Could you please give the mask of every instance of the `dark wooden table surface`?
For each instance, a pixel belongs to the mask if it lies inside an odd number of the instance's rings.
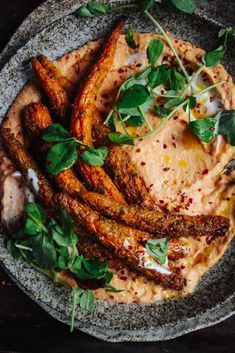
[[[103,342],[77,331],[71,334],[68,327],[56,321],[50,317],[39,307],[24,295],[7,276],[2,268],[0,268],[0,353],[6,352],[53,353],[72,352],[101,353],[114,353],[118,352],[125,353],[139,352],[152,353],[186,353],[190,352],[195,353],[231,353],[235,352],[235,315],[225,321],[210,328],[198,331],[170,341],[157,343],[120,343],[116,344]],[[41,0],[0,0],[0,51],[2,49],[26,15],[42,2]]]

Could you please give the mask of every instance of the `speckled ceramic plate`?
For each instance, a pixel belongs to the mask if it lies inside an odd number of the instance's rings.
[[[85,332],[102,339],[110,341],[147,341],[166,340],[203,327],[211,325],[229,316],[235,312],[235,281],[234,277],[235,261],[234,255],[235,241],[233,241],[225,255],[217,266],[213,267],[203,278],[199,284],[194,294],[184,298],[168,301],[161,301],[150,305],[121,304],[98,301],[95,310],[90,313],[78,312],[75,326]],[[50,58],[56,58],[80,46],[93,39],[106,35],[118,15],[86,20],[82,19],[77,19],[71,14],[79,5],[77,1],[71,0],[59,2],[62,7],[58,13],[58,2],[49,1],[50,10],[55,10],[53,23],[49,19],[47,28],[43,29],[27,42],[12,58],[5,66],[1,72],[0,91],[1,102],[0,116],[1,120],[17,94],[32,74],[31,68],[28,63],[31,56],[42,52]],[[28,295],[54,317],[68,324],[70,314],[69,293],[66,289],[55,287],[51,281],[33,270],[23,263],[14,261],[7,252],[4,245],[4,232],[0,236],[0,259],[9,274],[24,291]],[[193,42],[199,46],[206,47],[209,42],[212,48],[215,44],[218,27],[216,21],[208,20],[206,16],[191,16],[177,13],[169,15],[161,6],[155,13],[161,23],[175,35]],[[130,12],[130,22],[134,23],[134,27],[140,32],[155,31],[143,17]],[[230,59],[235,55],[230,53],[224,63],[231,73],[234,65]]]

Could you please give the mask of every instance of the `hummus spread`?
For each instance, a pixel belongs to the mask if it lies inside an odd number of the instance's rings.
[[[212,242],[206,238],[194,238],[190,237],[184,240],[190,251],[184,259],[177,260],[176,264],[182,268],[183,275],[187,280],[187,286],[181,291],[165,289],[143,276],[132,271],[123,265],[119,264],[110,268],[114,275],[111,285],[125,291],[118,293],[109,293],[102,289],[95,290],[95,297],[98,299],[129,303],[148,303],[163,299],[167,299],[185,295],[193,292],[198,282],[208,269],[217,263],[224,253],[235,232],[234,208],[235,190],[232,180],[232,175],[228,176],[220,174],[229,160],[235,157],[235,148],[228,145],[223,137],[219,136],[210,144],[203,143],[188,129],[187,122],[188,113],[180,111],[159,131],[145,140],[138,141],[134,147],[125,146],[149,189],[158,204],[167,210],[190,215],[203,214],[220,215],[229,217],[231,222],[230,230],[225,237],[218,238]],[[160,37],[164,41],[163,37],[153,34],[135,34],[135,40],[139,43],[138,48],[134,50],[128,47],[122,35],[119,40],[112,67],[101,88],[96,101],[96,115],[105,118],[112,107],[119,86],[131,75],[138,73],[148,66],[146,54],[146,47],[151,39]],[[206,68],[194,84],[198,90],[221,80],[227,80],[224,84],[212,91],[201,96],[196,107],[191,113],[194,119],[214,115],[219,109],[235,109],[235,89],[231,77],[220,64],[212,69]],[[24,200],[33,198],[12,163],[1,150],[0,182],[2,189],[2,220],[11,230],[21,218]],[[96,40],[54,62],[64,75],[78,85],[92,63],[103,40]],[[21,128],[20,116],[24,107],[32,102],[42,101],[42,93],[36,81],[32,80],[22,90],[9,110],[4,123],[10,126],[19,139],[24,140]],[[201,63],[201,58],[205,51],[187,42],[173,39],[176,49],[186,65],[190,70],[195,71]],[[165,41],[165,48],[157,64],[175,61]],[[161,119],[148,112],[148,118],[155,128]]]

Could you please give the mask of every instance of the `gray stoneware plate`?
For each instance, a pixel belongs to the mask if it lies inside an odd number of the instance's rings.
[[[120,304],[98,301],[95,310],[90,313],[78,312],[75,326],[85,332],[103,340],[112,341],[153,341],[170,339],[194,330],[211,325],[228,317],[235,312],[235,281],[234,277],[235,261],[234,255],[235,241],[233,241],[220,263],[204,276],[194,294],[181,299],[163,301],[148,305]],[[91,20],[77,19],[71,14],[80,3],[71,0],[63,1],[64,7],[64,16],[56,14],[54,21],[28,41],[12,58],[5,66],[1,72],[0,91],[1,102],[0,117],[2,119],[16,96],[32,74],[31,68],[28,63],[31,56],[42,52],[50,58],[56,58],[80,46],[93,39],[106,35],[115,20],[119,15],[96,18]],[[9,274],[24,291],[50,314],[59,320],[68,323],[70,315],[69,292],[63,288],[54,287],[53,283],[42,275],[29,268],[26,264],[14,261],[7,252],[4,245],[4,232],[0,236],[0,260]],[[164,27],[170,30],[174,35],[191,41],[199,46],[207,48],[209,42],[212,48],[216,43],[216,35],[219,26],[216,22],[200,15],[168,14],[163,7],[159,7],[155,14]],[[153,32],[154,28],[141,16],[130,12],[130,20],[138,32]],[[229,53],[223,64],[232,72],[233,66],[230,58],[234,57],[234,53]],[[124,1],[110,1],[110,3],[116,4]]]

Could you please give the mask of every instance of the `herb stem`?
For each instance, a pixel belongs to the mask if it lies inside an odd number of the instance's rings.
[[[152,135],[156,132],[160,130],[172,116],[178,112],[184,105],[188,103],[189,100],[187,99],[184,101],[173,110],[168,115],[157,127],[148,133],[144,135],[136,137],[131,137],[134,139],[143,139]]]
[[[180,58],[179,57],[177,52],[171,40],[168,36],[165,31],[162,27],[150,13],[146,10],[145,9],[144,13],[150,20],[160,31],[166,40],[170,48],[174,54],[181,69],[184,74],[184,75],[188,81],[190,80],[189,76]]]
[[[139,105],[139,109],[141,113],[145,120],[146,124],[151,132],[152,130],[153,132],[153,128],[149,121],[147,116],[143,111],[142,107],[140,106]]]
[[[193,85],[194,82],[201,72],[205,69],[205,65],[201,65],[198,69],[193,75],[186,86],[185,87],[183,91],[181,92],[180,97],[181,98],[183,97],[189,87]]]
[[[207,87],[204,89],[192,95],[193,97],[197,97],[202,94],[206,93],[208,91],[221,85],[225,83],[227,81],[225,80],[217,82],[216,83],[208,87]]]
[[[119,11],[131,9],[138,9],[139,7],[138,5],[134,4],[127,4],[125,5],[117,6],[110,8],[111,9],[107,12],[110,13],[117,12]]]
[[[29,248],[29,247],[18,244],[15,244],[16,247],[20,249],[27,250],[32,252],[32,248]]]

